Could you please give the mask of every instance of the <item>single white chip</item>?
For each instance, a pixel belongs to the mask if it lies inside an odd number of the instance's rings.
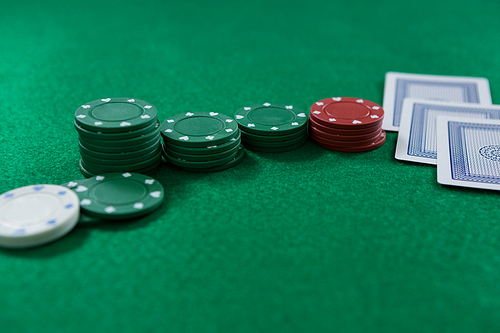
[[[0,195],[0,246],[18,249],[39,246],[57,240],[72,230],[79,220],[80,205],[78,196],[71,190],[65,187],[57,185],[31,185],[9,191]]]

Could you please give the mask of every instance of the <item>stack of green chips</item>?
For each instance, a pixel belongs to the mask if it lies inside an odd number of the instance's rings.
[[[161,152],[159,126],[156,108],[148,102],[131,98],[107,98],[86,103],[75,111],[75,127],[79,136],[79,148],[81,156],[80,169],[85,178],[109,172],[132,172],[146,174],[156,171],[161,163]]]
[[[224,170],[233,167],[243,160],[245,153],[241,143],[241,135],[236,122],[233,118],[216,112],[188,112],[173,116],[162,123],[160,127],[161,135],[163,139],[163,155],[166,160],[180,168],[192,171],[208,172]]]
[[[256,151],[273,153],[289,151],[300,147],[308,140],[307,129],[307,114],[303,111],[291,105],[282,105],[266,103],[246,106],[236,111],[235,118],[241,131],[242,141],[246,148]]]

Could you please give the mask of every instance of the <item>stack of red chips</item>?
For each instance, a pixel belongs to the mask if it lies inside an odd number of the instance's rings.
[[[313,104],[310,109],[309,120],[309,134],[319,145],[332,150],[348,152],[359,152],[372,150],[382,146],[385,141],[386,135],[382,128],[382,123],[384,115],[384,111],[381,106],[373,102],[357,98],[343,97],[335,97],[321,100]]]

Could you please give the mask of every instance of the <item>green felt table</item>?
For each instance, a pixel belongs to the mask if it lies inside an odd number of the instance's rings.
[[[125,222],[80,224],[64,238],[44,246],[22,251],[0,250],[0,331],[8,332],[500,332],[500,253],[499,192],[443,186],[436,183],[436,166],[399,162],[394,157],[397,133],[389,133],[385,145],[368,153],[343,153],[327,150],[310,141],[298,150],[279,154],[248,152],[244,161],[234,169],[213,173],[191,173],[166,164],[153,176],[165,186],[166,198],[159,210],[141,219]],[[57,184],[83,178],[78,168],[77,134],[73,127],[74,111],[85,102],[107,97],[133,97],[154,103],[160,120],[185,111],[214,111],[230,115],[244,105],[267,102],[294,105],[307,111],[314,101],[335,96],[352,96],[382,103],[384,78],[386,71],[488,77],[494,103],[500,103],[500,3],[495,0],[472,1],[248,1],[130,1],[1,0],[0,9],[0,193],[28,184]]]

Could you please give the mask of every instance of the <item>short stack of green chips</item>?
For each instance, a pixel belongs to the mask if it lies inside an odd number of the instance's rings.
[[[151,173],[157,170],[161,163],[161,152],[159,126],[157,118],[157,109],[151,104],[145,101],[131,98],[107,98],[86,103],[75,111],[75,127],[79,136],[79,148],[81,156],[80,169],[85,178],[109,172],[133,172],[145,174]]]
[[[236,111],[235,118],[241,131],[242,141],[246,148],[256,151],[273,153],[289,151],[301,147],[307,140],[307,121],[308,117],[305,112],[291,105],[282,105],[266,103],[246,106]]]
[[[207,172],[224,170],[233,167],[242,161],[245,155],[244,149],[241,145],[241,133],[235,120],[231,117],[215,112],[189,112],[173,116],[162,123],[160,127],[161,135],[163,139],[163,156],[169,162],[183,169],[192,171]]]

